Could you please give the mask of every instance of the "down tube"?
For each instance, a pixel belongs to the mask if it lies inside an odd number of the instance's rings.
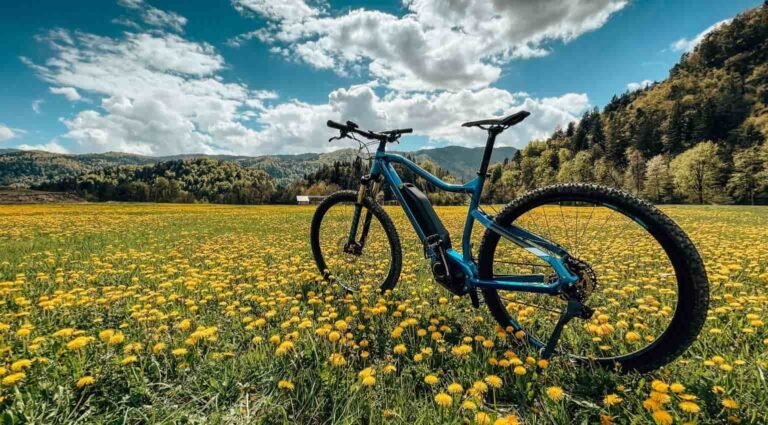
[[[378,160],[374,166],[374,170],[379,170],[383,174],[393,193],[412,225],[422,243],[425,241],[426,237],[423,230],[418,223],[400,191],[400,186],[402,185],[402,181],[390,163],[386,161]]]

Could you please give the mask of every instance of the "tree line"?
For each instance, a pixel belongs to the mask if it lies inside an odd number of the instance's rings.
[[[258,204],[270,202],[276,190],[274,180],[267,174],[260,170],[244,168],[235,163],[204,158],[188,160],[176,160],[141,166],[133,165],[124,165],[112,166],[88,172],[75,177],[69,177],[50,183],[43,183],[34,188],[42,190],[76,192],[87,199],[101,201],[154,202],[205,202],[231,204]]]

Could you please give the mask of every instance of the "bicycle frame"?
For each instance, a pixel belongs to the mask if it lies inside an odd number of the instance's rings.
[[[451,248],[446,250],[447,259],[452,265],[461,269],[466,277],[465,285],[471,290],[487,288],[549,294],[558,294],[565,285],[571,286],[578,281],[578,277],[569,271],[564,264],[564,260],[568,253],[559,245],[529,231],[513,224],[507,227],[500,226],[494,222],[493,217],[481,210],[479,204],[486,178],[488,164],[497,132],[490,131],[483,160],[477,177],[462,185],[448,183],[433,175],[401,155],[385,152],[386,142],[381,142],[373,159],[370,177],[371,181],[378,182],[382,179],[391,189],[423,244],[427,237],[406,202],[400,188],[403,183],[392,164],[399,164],[409,169],[441,190],[449,192],[470,194],[471,198],[463,230],[462,245],[462,254]],[[471,245],[471,236],[475,221],[543,260],[553,268],[558,278],[553,282],[548,282],[548,277],[540,274],[495,276],[493,280],[479,279],[477,266],[472,256]],[[362,199],[359,199],[353,218],[349,238],[350,244],[354,243],[360,219]],[[365,228],[369,225],[370,217],[366,217]],[[359,196],[364,196],[365,192],[362,187]]]

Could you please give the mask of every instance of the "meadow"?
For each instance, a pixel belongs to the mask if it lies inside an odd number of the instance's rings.
[[[467,298],[457,298],[431,281],[420,246],[401,212],[387,206],[397,224],[404,247],[403,275],[396,289],[383,295],[371,288],[352,295],[322,281],[311,258],[308,240],[309,226],[314,207],[139,204],[0,206],[0,414],[4,423],[214,423],[571,424],[768,423],[768,333],[764,324],[768,299],[768,208],[670,206],[661,208],[687,231],[705,260],[711,284],[711,301],[708,321],[698,341],[677,361],[653,374],[623,374],[572,364],[559,357],[541,363],[532,350],[498,328],[486,309],[474,309]],[[466,212],[464,207],[442,207],[437,210],[457,239]]]

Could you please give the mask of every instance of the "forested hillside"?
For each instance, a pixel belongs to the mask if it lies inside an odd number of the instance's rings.
[[[596,109],[585,113],[579,123],[557,131],[548,140],[532,142],[507,165],[494,167],[488,194],[492,200],[507,200],[527,190],[558,182],[596,182],[626,189],[655,202],[734,203],[768,203],[768,146],[765,142],[768,131],[768,5],[740,14],[730,23],[709,34],[693,52],[684,55],[666,80],[643,90],[616,96],[601,112]]]
[[[82,175],[63,179],[53,183],[42,184],[36,188],[45,190],[75,192],[87,199],[105,201],[200,202],[239,204],[257,204],[269,202],[275,191],[275,184],[273,179],[263,171],[243,168],[234,163],[204,158],[169,161],[144,166],[128,165],[112,166],[86,173]]]

